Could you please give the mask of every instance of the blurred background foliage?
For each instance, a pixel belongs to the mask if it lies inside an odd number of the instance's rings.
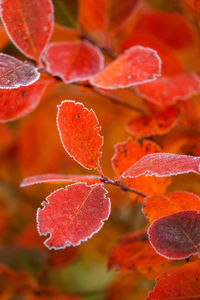
[[[94,110],[102,127],[101,133],[104,137],[103,155],[101,161],[104,173],[114,179],[114,175],[111,164],[111,158],[114,153],[114,144],[125,141],[130,135],[124,126],[131,120],[141,114],[137,111],[111,101],[105,96],[98,95],[87,88],[57,82],[50,84],[46,90],[37,109],[26,117],[15,121],[0,125],[0,291],[0,300],[35,300],[39,299],[66,300],[80,299],[93,300],[143,300],[154,285],[154,278],[143,274],[135,268],[122,273],[114,269],[108,271],[107,262],[112,250],[123,235],[145,227],[147,222],[141,211],[142,203],[134,196],[113,187],[108,187],[109,193],[112,203],[112,214],[100,232],[78,247],[56,251],[47,249],[43,244],[44,238],[39,236],[37,232],[35,217],[37,209],[48,194],[63,184],[46,184],[20,189],[19,184],[25,177],[37,174],[48,173],[85,174],[84,170],[66,154],[61,144],[56,126],[57,105],[65,98],[83,102],[85,106]],[[115,19],[110,24],[111,31],[105,31],[98,22],[92,5],[87,7],[87,0],[54,0],[56,23],[51,41],[75,41],[81,33],[100,46],[111,49],[116,53],[120,53],[130,46],[138,44],[151,47],[157,50],[163,62],[163,75],[172,76],[181,72],[200,71],[199,53],[200,49],[199,23],[200,17],[200,6],[196,0],[149,0],[139,1],[138,8],[121,28],[117,28]],[[158,143],[165,152],[195,155],[200,156],[200,94],[184,102],[179,101],[177,105],[181,113],[178,124],[167,134],[151,136],[150,139]],[[192,174],[174,177],[167,191],[184,190],[200,193],[199,176]],[[137,95],[130,88],[108,92],[123,102],[143,110],[148,110],[150,105]],[[19,58],[24,58],[10,41],[2,25],[0,25],[0,47],[1,51]],[[116,18],[120,22],[120,12],[128,0],[113,2]],[[106,62],[111,60],[108,51],[104,51]],[[105,11],[100,9],[99,14],[105,14]],[[104,19],[109,20],[108,12]]]

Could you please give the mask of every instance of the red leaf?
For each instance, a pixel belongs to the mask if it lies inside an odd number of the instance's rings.
[[[200,250],[200,214],[196,211],[188,210],[160,218],[154,221],[148,229],[149,239],[153,247],[158,254],[167,258],[172,259],[183,259],[188,257],[193,254],[198,254]]]
[[[150,116],[141,116],[129,122],[126,126],[127,130],[132,134],[141,138],[142,137],[147,137],[155,135],[162,135],[167,133],[176,125],[178,121],[179,113],[176,107],[170,107],[162,111],[155,112]]]
[[[66,83],[77,81],[82,81],[87,80],[102,69],[104,65],[104,59],[102,54],[98,48],[89,43],[85,41],[77,41],[73,42],[59,42],[50,44],[44,56],[44,60],[47,66],[47,70],[54,75],[61,77]]]
[[[5,122],[14,120],[24,116],[31,112],[36,108],[39,103],[43,93],[48,83],[44,81],[38,81],[32,85],[25,87],[21,87],[17,89],[8,89],[0,90],[0,99],[1,97],[0,106],[0,122]]]
[[[98,164],[98,160],[102,153],[99,150],[103,143],[103,138],[98,133],[101,127],[97,127],[98,125],[98,120],[95,114],[92,109],[90,111],[83,106],[83,104],[72,101],[66,100],[61,103],[58,107],[57,124],[63,146],[68,154],[80,164],[84,167],[88,169],[97,168]]]
[[[13,0],[2,0],[0,5],[1,9],[1,14],[2,20],[10,38],[19,50],[27,56],[35,60],[39,60],[40,56],[44,49],[51,35],[53,27],[54,21],[53,10],[53,6],[51,0],[20,0],[13,2]]]
[[[55,174],[42,174],[40,175],[39,175],[28,177],[23,180],[20,185],[22,187],[24,187],[36,184],[43,183],[47,183],[51,182],[55,183],[60,182],[84,182],[88,184],[100,183],[100,178],[99,176],[91,175],[75,175]]]
[[[195,73],[188,74],[181,74],[174,77],[169,78],[165,77],[160,78],[153,82],[142,85],[136,87],[137,94],[146,100],[157,105],[163,106],[164,105],[171,105],[175,103],[179,100],[186,100],[190,98],[194,95],[200,92],[200,79]]]
[[[140,84],[154,80],[160,75],[161,69],[161,61],[156,51],[150,48],[145,48],[141,46],[134,46],[127,50],[115,60],[111,63],[102,71],[90,79],[91,84],[101,88],[110,89],[124,88]]]
[[[64,189],[62,188],[54,192],[47,197],[46,201],[41,204],[45,207],[42,209],[38,209],[37,216],[38,230],[41,235],[46,235],[50,232],[50,237],[45,241],[45,245],[50,249],[61,249],[72,245],[76,246],[80,245],[81,241],[85,241],[92,237],[94,233],[98,232],[103,225],[103,221],[108,219],[110,212],[110,199],[104,196],[108,192],[99,184],[88,186],[83,183],[77,183],[67,187]]]
[[[183,299],[188,300],[200,300],[200,261],[196,261],[191,263],[186,264],[179,268],[173,268],[166,272],[160,275],[156,280],[156,285],[153,292],[150,293],[147,300],[165,300],[169,299],[174,300],[179,300]]]
[[[149,154],[143,157],[134,164],[122,174],[122,177],[137,177],[144,174],[147,176],[151,176],[154,175],[160,177],[165,176],[169,176],[186,173],[192,172],[200,174],[200,169],[199,165],[200,161],[200,157],[195,157],[187,155],[182,155],[167,153],[152,153],[154,154]]]
[[[26,86],[31,84],[37,80],[40,76],[40,74],[38,73],[36,68],[32,65],[26,62],[23,62],[11,56],[4,54],[0,53],[0,89],[2,88],[6,89],[13,88],[17,88],[21,86]]]

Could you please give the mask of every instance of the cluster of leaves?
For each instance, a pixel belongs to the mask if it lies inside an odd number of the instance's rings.
[[[180,1],[179,9],[183,13],[155,11],[151,9],[150,1],[134,0],[119,1],[91,0],[70,1],[32,0],[19,0],[16,4],[11,0],[1,0],[0,4],[2,28],[12,42],[30,61],[24,61],[8,54],[0,53],[0,122],[4,123],[18,119],[32,112],[38,105],[46,88],[64,83],[104,97],[112,102],[137,113],[134,118],[126,122],[126,130],[134,136],[115,145],[115,153],[112,159],[112,165],[116,178],[112,179],[104,175],[100,160],[103,143],[97,116],[92,109],[88,110],[81,102],[73,100],[63,100],[57,107],[57,127],[63,147],[69,156],[87,170],[97,170],[92,175],[48,173],[25,178],[21,183],[21,187],[47,182],[58,183],[62,182],[73,183],[52,192],[37,211],[37,228],[40,235],[49,235],[45,242],[47,248],[56,250],[79,245],[90,238],[102,228],[105,220],[109,219],[111,211],[111,203],[106,187],[110,185],[128,193],[133,204],[137,200],[143,204],[142,211],[149,221],[150,225],[122,237],[117,247],[113,249],[108,262],[109,268],[116,267],[122,272],[133,271],[128,281],[138,284],[142,276],[152,279],[161,274],[156,280],[156,286],[146,299],[188,299],[200,297],[199,285],[200,275],[198,258],[200,247],[200,199],[197,194],[187,191],[171,189],[172,176],[190,173],[200,174],[199,129],[197,125],[199,118],[198,113],[192,116],[196,109],[193,95],[200,95],[200,78],[198,74],[198,64],[192,60],[199,49],[199,31],[198,24],[200,13],[195,8],[199,1]],[[37,293],[40,287],[26,279],[28,288],[13,286],[13,295],[24,296],[28,299],[38,299]],[[21,277],[2,267],[0,271],[9,285],[19,281]],[[54,8],[56,15],[56,21],[65,26],[78,26],[71,39],[71,31],[54,24]],[[168,270],[170,266],[175,266],[175,260],[189,259],[193,255],[193,261]],[[131,93],[131,103],[126,102],[116,95],[125,91]],[[41,292],[42,299],[50,298],[54,300],[54,290]],[[9,134],[3,126],[0,133],[5,141],[9,145]],[[29,135],[32,124],[23,133],[23,142]],[[111,290],[108,299],[118,299]],[[65,296],[56,294],[55,299],[69,299]],[[130,299],[128,294],[122,295],[120,299]],[[172,2],[168,1],[169,9],[174,9]],[[2,233],[7,225],[6,219],[2,226]],[[187,21],[185,15],[190,16],[192,21]],[[28,145],[22,144],[25,153]],[[56,161],[56,151],[51,154]],[[135,277],[138,271],[141,277]],[[187,134],[182,136],[181,131]]]

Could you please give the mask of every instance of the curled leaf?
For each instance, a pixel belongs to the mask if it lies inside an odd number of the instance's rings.
[[[84,107],[82,103],[77,103],[73,101],[67,100],[61,103],[58,107],[57,124],[63,146],[68,154],[80,164],[84,167],[88,169],[97,168],[99,162],[98,161],[101,154],[99,150],[103,143],[103,138],[98,134],[100,129],[98,126],[98,120],[93,110],[89,110]]]
[[[14,57],[1,53],[0,54],[0,89],[11,89],[17,88],[21,86],[27,86],[33,83],[39,79],[40,75],[35,67],[27,62],[23,62],[19,60]]]
[[[139,46],[133,46],[127,50],[121,55],[111,63],[102,71],[94,76],[90,80],[91,84],[101,88],[107,89],[111,89],[124,88],[144,83],[155,80],[160,75],[161,69],[161,61],[156,51],[150,48]]]
[[[77,183],[67,187],[64,189],[62,188],[54,192],[47,197],[47,200],[42,203],[43,209],[38,208],[37,216],[38,230],[41,235],[46,235],[50,232],[50,237],[45,241],[45,245],[50,249],[60,249],[71,246],[78,246],[83,241],[85,241],[92,237],[94,233],[98,232],[103,225],[103,221],[108,219],[110,212],[110,199],[105,196],[107,192],[102,186],[101,184],[97,184],[89,186],[83,183]]]

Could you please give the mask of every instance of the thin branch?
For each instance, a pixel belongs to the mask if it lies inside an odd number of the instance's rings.
[[[122,190],[125,191],[132,192],[142,197],[146,197],[149,196],[145,194],[128,186],[118,181],[111,180],[111,179],[106,177],[102,177],[100,180],[104,183],[106,184],[110,184],[118,187]]]
[[[95,93],[106,98],[106,99],[115,104],[122,106],[127,109],[137,112],[141,114],[146,115],[146,112],[142,109],[138,107],[122,101],[118,98],[112,95],[108,95],[104,93],[104,92],[99,89],[96,88],[90,84],[80,83],[74,82],[73,85],[85,87],[90,89]]]

